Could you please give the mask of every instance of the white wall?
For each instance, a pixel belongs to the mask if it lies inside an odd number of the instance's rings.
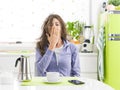
[[[48,15],[52,13],[56,13],[60,15],[65,21],[65,22],[70,21],[78,20],[83,21],[87,23],[89,23],[89,1],[91,0],[87,0],[87,3],[86,0],[0,0],[0,37],[0,42],[10,42],[21,41],[28,42],[33,41],[40,36],[41,32],[41,30],[40,29],[43,22]]]
[[[64,22],[77,20],[84,21],[88,24],[86,25],[94,25],[94,30],[95,40],[95,44],[97,40],[98,28],[98,21],[101,5],[102,7],[102,2],[107,0],[86,0],[89,2],[87,2],[84,0],[45,0],[44,1],[38,0],[3,0],[5,1],[0,0],[0,38],[0,42],[8,42],[12,41],[14,42],[18,40],[29,41],[33,41],[39,36],[41,32],[40,28],[45,18],[51,13],[56,13],[60,14],[65,21]],[[6,3],[7,2],[9,3]]]

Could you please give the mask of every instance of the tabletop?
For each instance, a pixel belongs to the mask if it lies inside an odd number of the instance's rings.
[[[33,77],[33,79],[29,82],[19,82],[16,80],[14,80],[14,83],[10,84],[2,84],[1,82],[0,86],[0,90],[55,90],[53,89],[58,90],[114,90],[113,88],[106,84],[97,80],[93,79],[78,77],[61,77],[61,78],[60,82],[56,83],[52,83],[52,84],[50,83],[46,83],[45,81],[46,77]],[[85,84],[77,85],[72,84],[67,81],[70,80],[79,80],[85,82]]]

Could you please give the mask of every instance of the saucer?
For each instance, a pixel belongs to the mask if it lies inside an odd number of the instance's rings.
[[[46,83],[53,84],[62,82],[60,81],[62,80],[54,81],[49,81],[46,79],[44,79],[43,82]]]

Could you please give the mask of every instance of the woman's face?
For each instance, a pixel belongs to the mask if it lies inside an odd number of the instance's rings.
[[[55,29],[59,31],[59,37],[61,37],[61,25],[59,21],[55,18],[54,18],[51,25],[50,26],[49,33],[51,33],[52,29]]]

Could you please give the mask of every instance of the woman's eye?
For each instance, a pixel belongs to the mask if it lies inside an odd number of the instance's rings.
[[[59,24],[56,24],[56,26],[59,26]]]

